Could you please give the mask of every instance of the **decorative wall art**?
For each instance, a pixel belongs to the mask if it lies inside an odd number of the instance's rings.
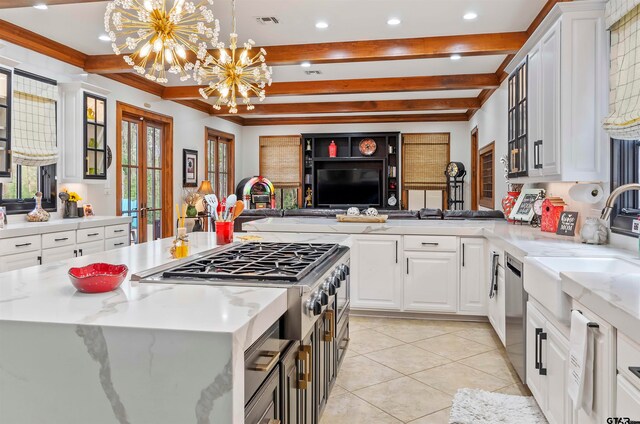
[[[183,187],[197,187],[198,175],[198,152],[195,150],[183,149]]]

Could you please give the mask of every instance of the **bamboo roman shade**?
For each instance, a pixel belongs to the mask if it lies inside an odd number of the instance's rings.
[[[259,138],[259,171],[260,175],[268,179],[276,186],[280,188],[289,187],[299,187],[301,184],[301,140],[300,136],[264,136]]]
[[[402,186],[403,190],[442,190],[446,189],[445,169],[449,162],[450,152],[450,133],[424,133],[422,134],[404,134],[402,148],[402,169],[403,181]]]
[[[610,0],[607,5],[607,24],[611,32],[610,99],[610,113],[604,122],[604,128],[612,138],[619,139],[634,140],[640,138],[640,7],[640,0]]]

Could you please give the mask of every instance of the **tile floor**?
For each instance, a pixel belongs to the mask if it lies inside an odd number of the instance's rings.
[[[515,395],[531,395],[526,387],[522,385],[506,357],[506,353],[500,341],[488,323],[383,318],[350,316],[350,345],[330,398],[321,419],[321,424],[347,424],[398,423],[433,424],[448,423],[449,411],[453,396],[459,388],[475,388]]]

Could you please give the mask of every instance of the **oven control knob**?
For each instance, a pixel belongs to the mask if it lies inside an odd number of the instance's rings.
[[[307,301],[306,306],[308,310],[312,315],[316,316],[321,314],[322,312],[322,305],[320,301],[317,297],[312,297]]]
[[[349,265],[343,264],[339,267],[340,274],[340,278],[341,280],[345,280],[350,273]]]
[[[329,298],[329,294],[325,291],[324,290],[320,290],[317,297],[319,300],[322,306],[324,306],[328,305]]]
[[[340,274],[339,270],[336,269],[332,274],[330,278],[329,279],[333,285],[336,289],[341,287],[341,283]]]
[[[326,293],[330,296],[332,296],[336,294],[336,286],[334,283],[335,281],[333,277],[329,278],[327,278],[323,284],[322,287],[325,293]]]

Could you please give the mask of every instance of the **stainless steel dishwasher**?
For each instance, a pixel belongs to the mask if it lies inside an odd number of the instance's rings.
[[[526,383],[526,304],[528,297],[527,293],[523,290],[523,264],[512,256],[506,253],[505,257],[506,261],[505,274],[506,272],[505,285],[505,301],[506,333],[505,337],[506,349],[510,361],[524,384]]]

